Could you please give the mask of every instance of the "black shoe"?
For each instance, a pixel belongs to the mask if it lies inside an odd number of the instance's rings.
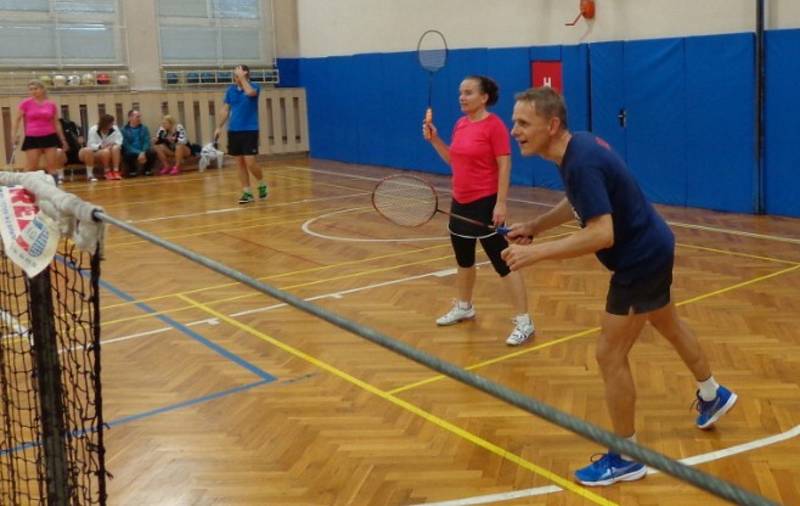
[[[127,177],[130,178],[134,178],[138,176],[138,172],[136,171],[132,171],[128,173]]]
[[[149,170],[145,170],[143,173],[144,176],[152,176],[152,171]]]

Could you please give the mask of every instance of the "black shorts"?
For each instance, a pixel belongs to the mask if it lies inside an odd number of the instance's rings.
[[[252,156],[258,154],[259,142],[259,131],[228,131],[228,139],[227,154],[234,156]]]
[[[57,148],[61,147],[61,143],[57,134],[53,133],[45,136],[26,136],[21,147],[23,151],[38,149]]]
[[[672,281],[673,258],[665,266],[646,276],[630,281],[621,281],[615,273],[611,279],[606,304],[606,311],[611,314],[618,315],[627,315],[631,313],[639,314],[654,311],[663,307],[670,303],[670,293]]]

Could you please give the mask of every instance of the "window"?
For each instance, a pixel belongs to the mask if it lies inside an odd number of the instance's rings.
[[[226,66],[238,63],[261,65],[272,65],[274,58],[274,49],[271,0],[158,0],[158,10],[161,58],[164,65],[185,65]]]
[[[91,65],[120,65],[125,63],[119,17],[118,0],[0,0],[0,62],[4,67]]]

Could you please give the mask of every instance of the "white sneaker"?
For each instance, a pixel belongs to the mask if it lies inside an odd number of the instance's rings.
[[[474,307],[470,304],[467,308],[463,308],[458,301],[454,301],[453,306],[448,313],[436,320],[437,325],[442,326],[446,326],[455,324],[461,321],[474,318],[476,313]]]
[[[518,346],[529,340],[535,333],[533,322],[530,318],[522,318],[518,316],[512,319],[516,326],[506,340],[506,344],[510,346]]]

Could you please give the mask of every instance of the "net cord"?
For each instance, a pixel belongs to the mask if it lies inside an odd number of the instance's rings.
[[[617,452],[730,501],[749,506],[777,505],[763,497],[743,489],[731,483],[686,465],[645,447],[622,438],[600,427],[577,418],[516,391],[430,355],[366,326],[359,324],[277,288],[252,278],[241,272],[183,247],[165,240],[97,210],[94,218],[117,227],[201,265],[299,309],[441,373],[460,382],[471,386],[507,403],[540,417]]]
[[[63,191],[56,186],[52,177],[43,171],[27,172],[10,172],[0,171],[0,186],[21,186],[36,196],[36,203],[42,212],[57,223],[61,234],[70,237],[78,248],[89,253],[94,253],[98,247],[102,248],[104,228],[102,223],[93,219],[94,211],[103,211],[100,207],[84,201],[72,194]]]

